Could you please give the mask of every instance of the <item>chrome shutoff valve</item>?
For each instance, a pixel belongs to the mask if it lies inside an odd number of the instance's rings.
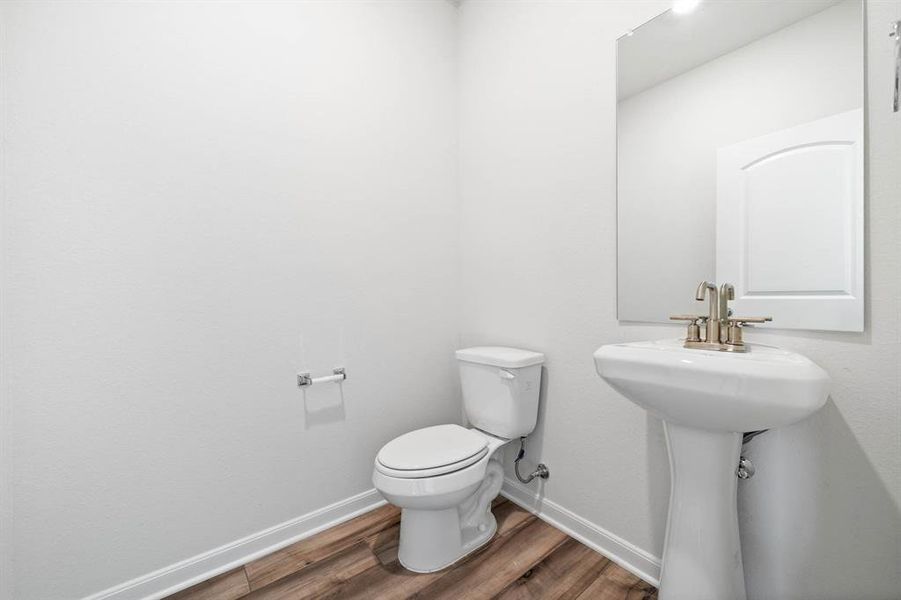
[[[756,470],[751,460],[743,456],[741,456],[736,472],[737,477],[744,480],[752,478],[755,474]]]

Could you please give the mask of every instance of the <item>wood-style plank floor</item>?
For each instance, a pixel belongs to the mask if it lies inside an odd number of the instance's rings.
[[[397,508],[387,505],[173,595],[169,600],[203,600],[374,599],[378,600],[425,599],[479,600],[486,599],[521,600],[548,599],[591,600],[656,600],[657,592],[651,585],[509,501],[499,498],[493,506],[499,531],[488,544],[449,568],[435,573],[417,574],[404,570],[397,561],[400,512]]]

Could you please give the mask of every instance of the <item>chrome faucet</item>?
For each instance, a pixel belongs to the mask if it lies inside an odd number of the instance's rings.
[[[719,343],[720,335],[720,316],[717,293],[717,288],[715,284],[707,281],[702,281],[699,285],[696,292],[696,301],[703,301],[707,298],[709,302],[709,312],[706,324],[706,335],[705,340],[709,343]]]
[[[669,319],[689,322],[687,335],[684,342],[686,348],[732,352],[744,352],[749,351],[742,338],[742,330],[745,325],[772,321],[772,317],[733,317],[728,305],[730,301],[735,299],[735,289],[732,284],[723,283],[718,292],[716,284],[703,280],[698,286],[696,292],[696,300],[701,301],[707,300],[709,304],[708,316],[696,315],[673,315]],[[702,339],[700,335],[700,323],[706,324],[706,336]]]

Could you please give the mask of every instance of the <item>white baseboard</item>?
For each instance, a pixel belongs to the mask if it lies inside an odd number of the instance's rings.
[[[237,567],[383,505],[385,501],[374,488],[359,494],[198,555],[91,595],[83,600],[156,600]]]
[[[384,500],[374,488],[351,497],[198,555],[91,595],[83,600],[157,600],[280,549],[385,504]],[[655,586],[659,584],[660,559],[553,502],[539,497],[535,492],[509,479],[505,479],[502,495],[588,546],[606,556],[616,563]]]
[[[661,563],[660,559],[597,525],[575,514],[554,502],[540,497],[533,491],[510,479],[505,479],[501,494],[553,526],[607,557],[612,561],[654,586],[658,586]]]

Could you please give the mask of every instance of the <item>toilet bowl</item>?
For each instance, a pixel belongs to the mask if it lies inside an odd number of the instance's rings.
[[[376,459],[373,480],[374,485],[389,502],[401,508],[401,543],[398,553],[399,562],[409,570],[416,572],[431,572],[448,566],[490,540],[496,530],[496,523],[490,509],[491,502],[499,494],[503,481],[503,470],[495,452],[509,441],[474,429],[466,429],[457,425],[441,425],[413,431],[394,440],[384,447]],[[406,455],[396,451],[399,444],[421,448]],[[474,440],[481,441],[481,447],[468,457]],[[462,440],[464,442],[450,446],[446,444]],[[434,460],[441,455],[451,458]]]
[[[481,347],[457,351],[463,392],[464,409],[472,425],[470,429],[454,424],[437,425],[409,432],[385,444],[376,457],[373,478],[374,486],[390,503],[402,508],[398,559],[406,569],[416,572],[433,572],[451,565],[490,540],[496,531],[497,525],[491,510],[491,502],[499,493],[504,480],[499,450],[513,438],[526,435],[534,429],[537,413],[542,354],[530,351],[498,347]]]

